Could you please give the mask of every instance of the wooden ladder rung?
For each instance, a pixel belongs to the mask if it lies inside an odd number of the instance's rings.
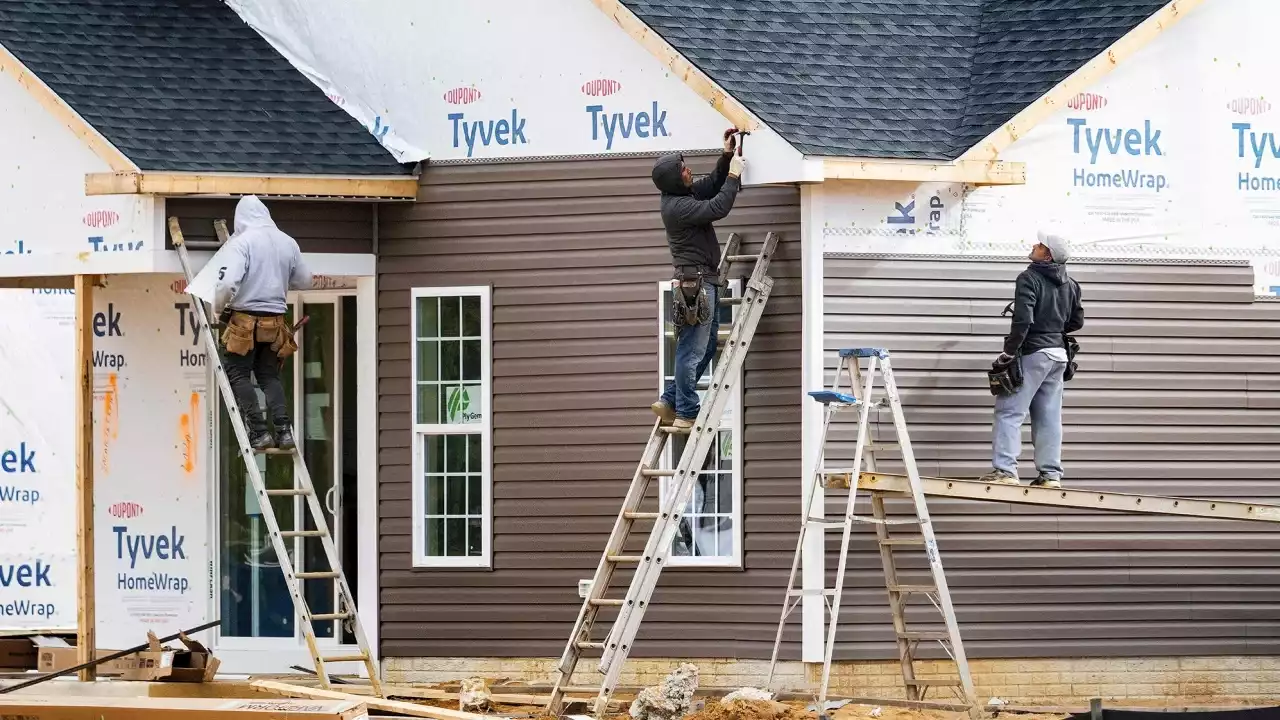
[[[340,662],[365,662],[368,658],[362,654],[360,655],[343,655],[324,657],[319,658],[323,663]]]
[[[627,511],[623,513],[625,518],[633,520],[657,520],[661,513],[653,512]]]
[[[602,607],[620,607],[624,605],[626,601],[621,599],[609,599],[602,598],[598,599],[592,599],[588,602],[593,606]]]

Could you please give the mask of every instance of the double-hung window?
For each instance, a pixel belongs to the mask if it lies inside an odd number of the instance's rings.
[[[491,294],[488,286],[413,289],[411,300],[412,436],[413,522],[413,563],[420,567],[489,567],[491,558]]]
[[[669,561],[670,566],[687,566],[742,567],[742,461],[740,453],[742,442],[742,369],[732,381],[732,393],[720,420],[717,442],[708,453],[691,498],[684,507]],[[660,365],[658,375],[660,390],[673,380],[676,338],[671,316],[673,291],[670,280],[658,283]],[[674,467],[684,449],[687,435],[673,435],[668,442],[662,465],[669,469]],[[738,305],[719,307],[720,339],[728,337]],[[705,389],[719,364],[722,353],[718,350],[705,375],[699,381],[699,395],[705,403],[707,393]],[[734,279],[722,291],[726,297],[739,295],[741,283]],[[665,477],[661,485],[660,501],[665,504],[668,481]]]

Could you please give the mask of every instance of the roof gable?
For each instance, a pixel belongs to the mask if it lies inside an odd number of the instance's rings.
[[[1162,0],[886,0],[622,0],[627,7],[691,61],[801,151],[812,155],[953,160],[1166,4]]]
[[[333,103],[220,0],[47,0],[37,3],[20,0],[0,0],[0,43],[101,134],[144,171],[209,172],[328,175],[406,175],[411,169],[396,162],[366,129]]]

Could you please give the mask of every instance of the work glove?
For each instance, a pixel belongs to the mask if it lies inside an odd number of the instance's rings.
[[[998,357],[996,363],[999,365],[1004,365],[1009,363],[1013,360],[1013,356],[1007,354],[1002,352]]]
[[[732,158],[729,170],[729,176],[735,178],[740,178],[745,168],[745,160],[740,156],[735,156]]]

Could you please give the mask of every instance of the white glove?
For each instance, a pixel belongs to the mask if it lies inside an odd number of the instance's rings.
[[[1013,359],[1013,356],[1006,354],[1002,352],[999,356],[997,360],[998,364],[1005,364],[1009,362]]]
[[[732,158],[729,170],[729,176],[735,178],[740,178],[745,168],[745,160],[740,156],[736,155]]]

